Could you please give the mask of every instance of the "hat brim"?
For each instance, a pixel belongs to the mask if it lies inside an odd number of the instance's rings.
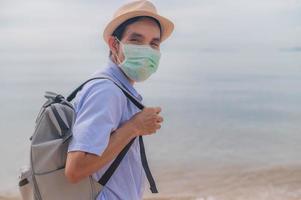
[[[161,26],[161,41],[163,41],[169,37],[173,31],[174,27],[174,24],[168,19],[162,16],[151,12],[145,11],[133,11],[124,14],[117,17],[107,24],[106,28],[104,29],[103,36],[104,40],[108,43],[108,41],[110,37],[113,33],[117,27],[127,20],[135,17],[142,16],[147,16],[152,17],[158,20]]]

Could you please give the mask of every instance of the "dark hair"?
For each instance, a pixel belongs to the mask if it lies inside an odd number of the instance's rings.
[[[152,19],[152,20],[156,22],[159,27],[160,31],[161,34],[162,32],[162,30],[160,22],[156,19],[152,17],[148,16],[136,16],[138,17],[134,17],[127,20],[121,24],[116,28],[112,34],[112,36],[114,36],[119,40],[121,40],[125,31],[128,26],[144,18]],[[110,55],[111,57],[112,53],[110,50]]]

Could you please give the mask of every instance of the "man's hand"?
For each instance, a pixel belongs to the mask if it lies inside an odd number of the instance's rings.
[[[163,117],[162,117],[158,114],[161,112],[161,108],[159,107],[145,107],[143,110],[137,113],[128,121],[131,125],[135,131],[135,135],[137,136],[142,135],[149,135],[154,133],[159,129],[161,128],[161,124],[163,121]]]
[[[137,113],[128,121],[121,126],[111,135],[108,146],[102,154],[103,155],[97,155],[84,152],[78,151],[69,152],[67,158],[65,170],[65,174],[68,179],[71,183],[76,183],[79,181],[95,172],[114,159],[131,140],[137,136],[142,135],[148,135],[156,132],[161,127],[160,123],[164,120],[159,114],[161,112],[161,108],[157,107],[153,108],[149,107],[150,108],[144,108],[141,112]]]

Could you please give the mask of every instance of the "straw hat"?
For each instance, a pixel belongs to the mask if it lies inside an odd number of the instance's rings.
[[[112,20],[109,22],[104,30],[103,35],[104,40],[108,43],[109,38],[113,33],[117,27],[127,20],[138,16],[147,16],[152,17],[158,20],[161,26],[162,31],[161,40],[162,41],[163,41],[168,38],[171,34],[174,28],[174,24],[168,19],[158,14],[156,8],[150,1],[144,0],[139,0],[137,1],[133,1],[124,5],[118,9],[114,15]]]

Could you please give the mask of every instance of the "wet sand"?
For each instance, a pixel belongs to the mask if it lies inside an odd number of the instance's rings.
[[[165,197],[160,197],[158,198],[146,198],[143,200],[196,200],[196,198],[184,197],[169,197],[163,198]],[[0,200],[21,200],[20,198],[16,197],[1,197],[0,195]]]
[[[266,167],[246,168],[242,166],[232,166],[221,168],[215,167],[217,168],[207,169],[203,168],[198,170],[192,167],[187,166],[187,169],[184,174],[183,171],[175,169],[167,169],[154,172],[157,176],[160,197],[164,197],[163,199],[178,199],[211,200],[291,200],[301,200],[301,165],[297,165],[293,166],[274,166]],[[146,190],[145,197],[155,200],[155,195]]]
[[[0,200],[22,200],[20,198],[16,197],[6,197],[0,196]]]
[[[157,169],[153,168],[153,173],[157,183],[159,194],[151,194],[148,188],[148,183],[146,182],[144,197],[144,200],[272,200],[301,200],[301,166],[281,166],[249,168],[233,166],[218,168],[205,169],[205,167],[199,168],[195,168],[187,166],[186,170],[167,167]],[[7,197],[2,193],[2,197],[0,194],[0,200],[21,200],[17,197],[12,195],[7,195]]]

